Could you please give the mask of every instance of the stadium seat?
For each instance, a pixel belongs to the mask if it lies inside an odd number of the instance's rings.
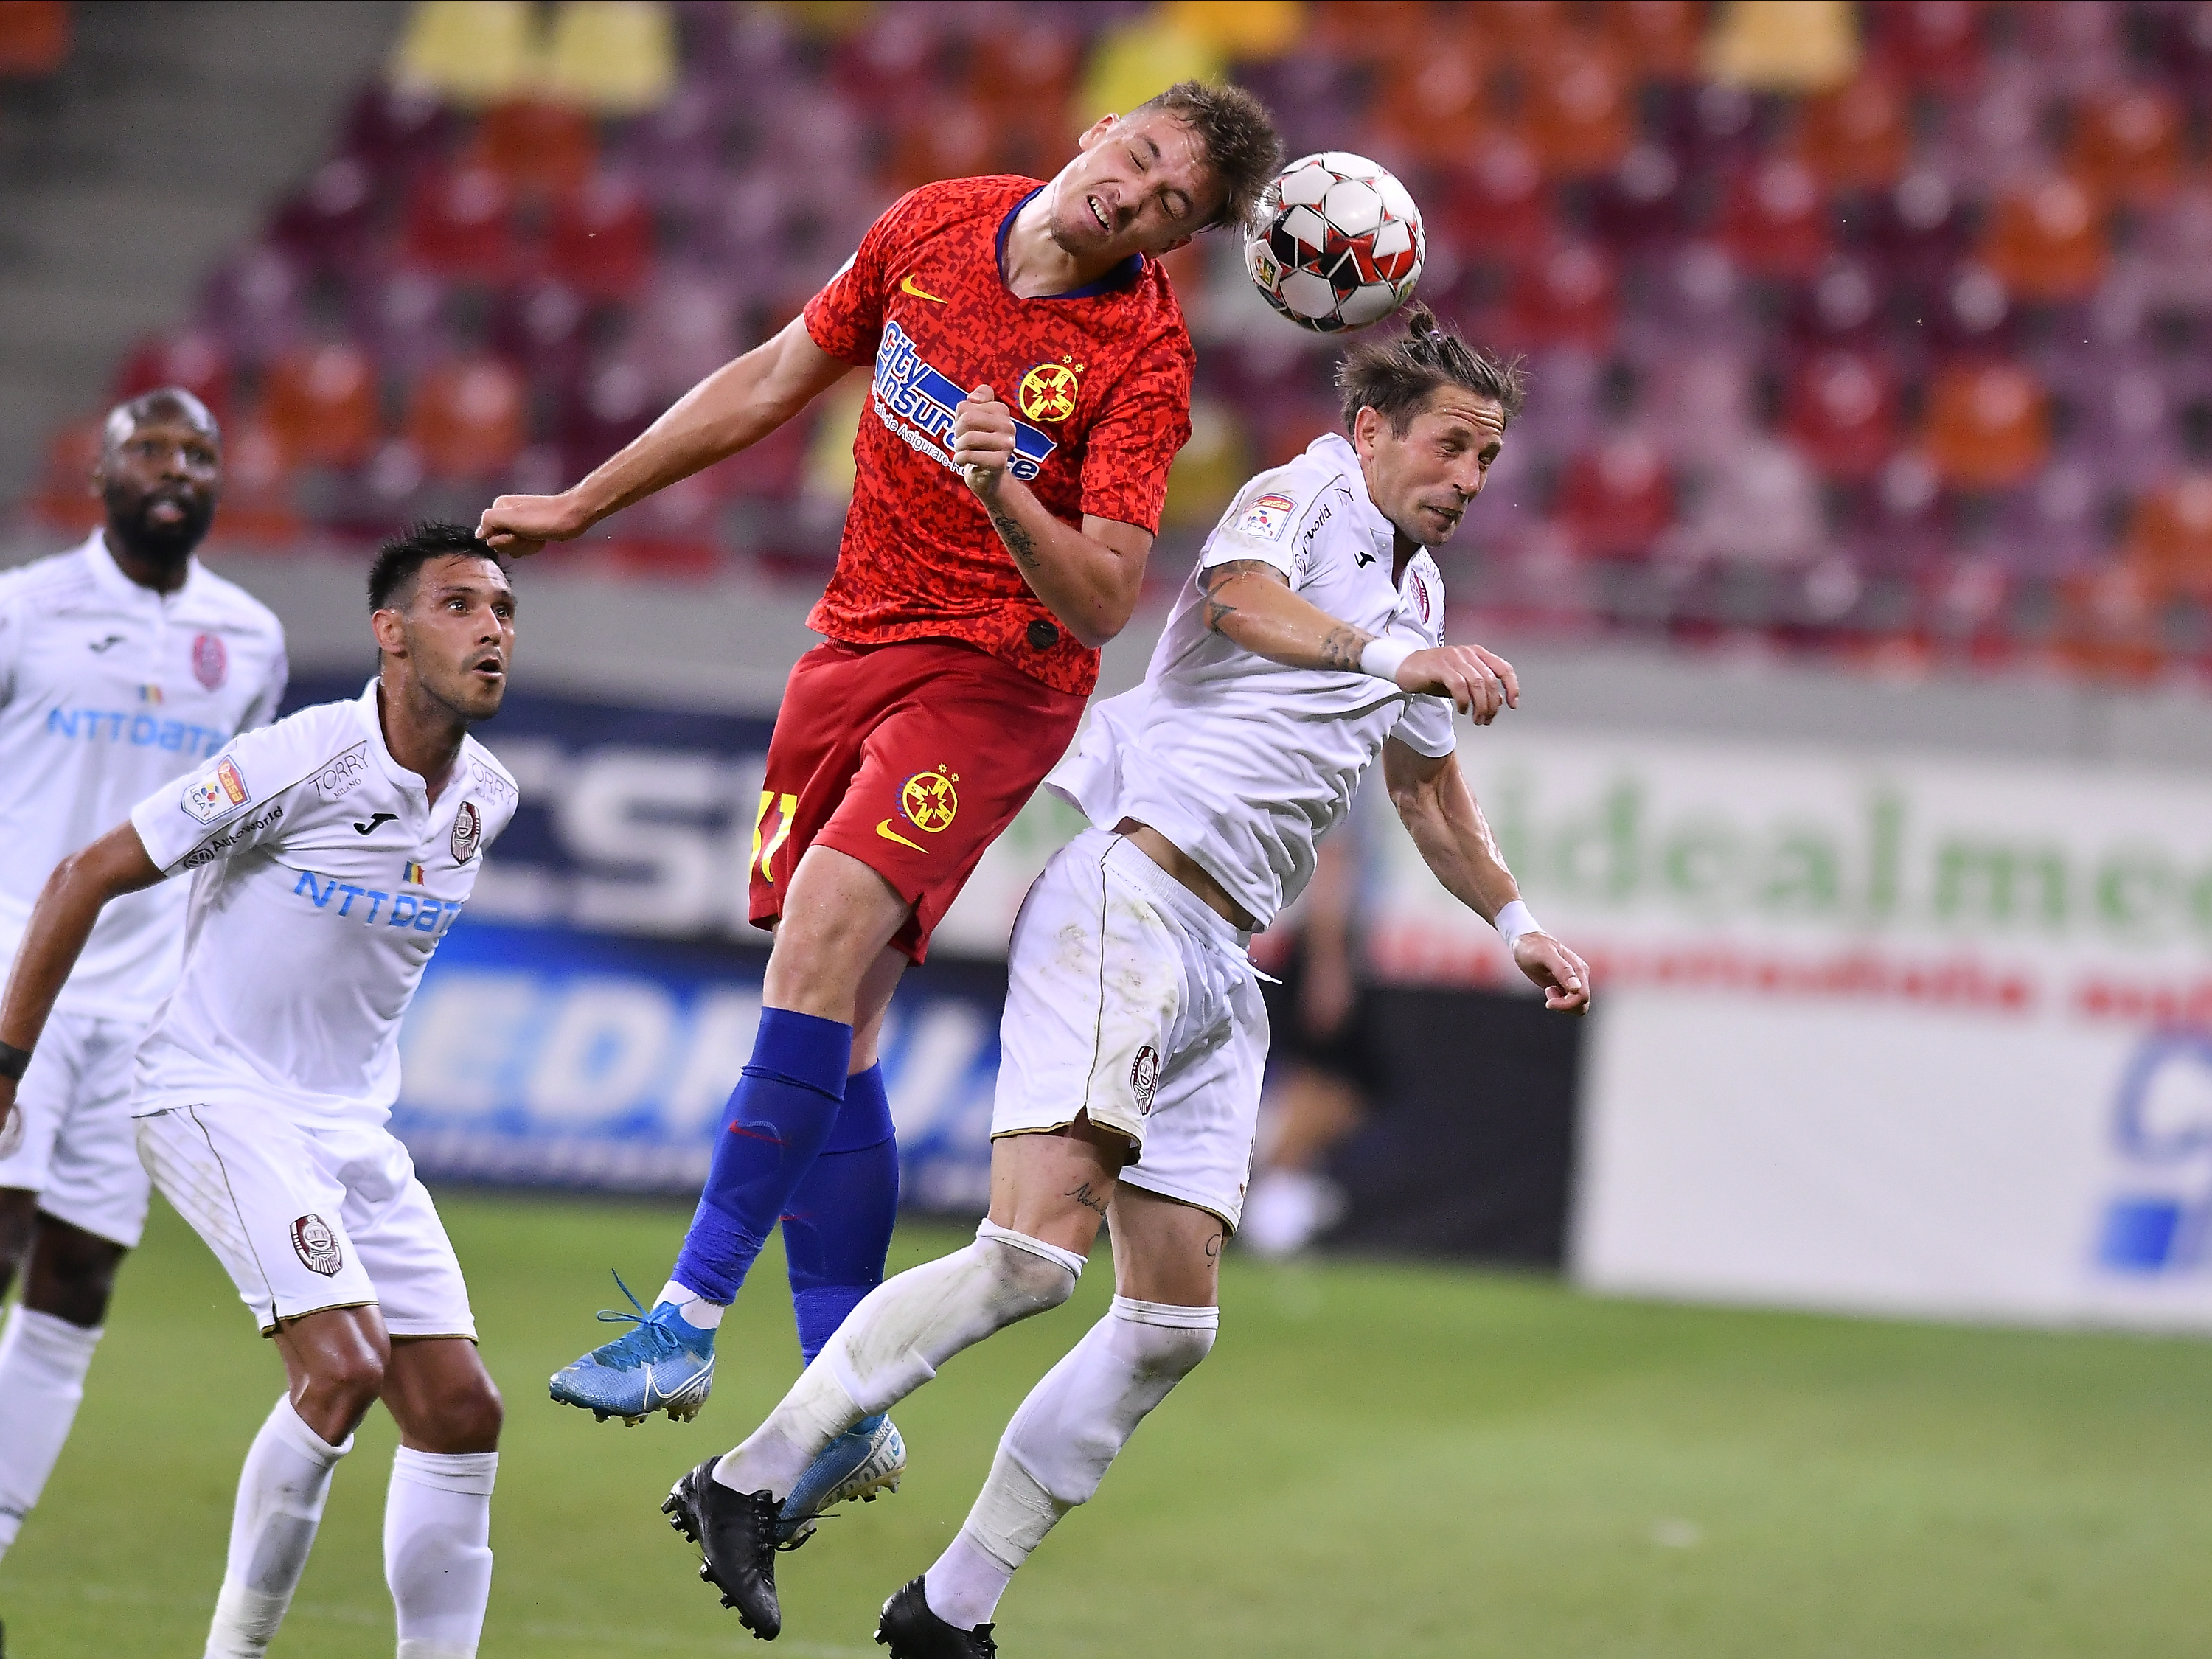
[[[520,94],[540,79],[543,64],[535,8],[527,0],[419,0],[410,13],[392,60],[392,79],[402,86],[425,91],[463,106],[484,105]]]
[[[1923,296],[1913,317],[1913,333],[1931,355],[1941,360],[1977,362],[2008,356],[2015,349],[2021,331],[2017,311],[2007,285],[1986,267],[1970,261],[1959,265],[1932,293]]]
[[[1905,99],[1897,85],[1880,73],[1863,73],[1844,87],[1806,101],[1799,153],[1830,191],[1883,189],[1894,183],[1904,170],[1909,156],[1911,138]]]
[[[254,244],[216,270],[203,288],[198,311],[200,322],[223,340],[234,358],[243,364],[258,364],[290,343],[298,336],[302,323],[303,273],[293,258],[274,244]]]
[[[1656,142],[1645,141],[1630,149],[1617,167],[1597,183],[1590,196],[1591,227],[1607,242],[1631,252],[1667,240],[1680,233],[1685,216],[1685,179],[1673,152]]]
[[[1813,276],[1829,251],[1832,240],[1826,206],[1817,177],[1801,159],[1787,155],[1768,158],[1729,181],[1721,207],[1721,243],[1747,271],[1772,277],[1801,279]]]
[[[1792,374],[1785,396],[1785,431],[1826,477],[1844,482],[1863,482],[1873,478],[1895,452],[1899,442],[1897,390],[1881,360],[1871,353],[1830,349],[1809,357]]]
[[[1703,45],[1702,64],[1713,81],[1766,91],[1800,93],[1824,91],[1847,82],[1859,65],[1861,52],[1855,8],[1839,0],[1739,0],[1717,14]]]
[[[2150,678],[2164,670],[2168,657],[2161,635],[2162,594],[2157,582],[2139,562],[2129,561],[2094,567],[2066,578],[2060,585],[2061,611],[2056,654],[2061,663],[2083,677],[2133,682]]]
[[[520,267],[520,250],[514,222],[514,192],[507,176],[482,160],[471,160],[449,168],[428,173],[417,182],[407,213],[402,245],[406,258],[422,270],[450,279],[497,284],[509,281]]]
[[[544,88],[547,98],[611,117],[634,115],[657,106],[670,95],[678,78],[676,31],[669,7],[657,0],[563,0],[555,9],[545,54]]]
[[[260,426],[282,449],[290,465],[349,468],[367,462],[382,440],[380,408],[374,367],[364,352],[350,343],[330,342],[287,351],[270,365],[264,384]]]
[[[1549,234],[1553,200],[1533,148],[1512,128],[1502,125],[1486,129],[1465,153],[1459,166],[1440,178],[1441,198],[1423,204],[1425,218],[1437,228],[1430,234],[1462,246],[1471,259],[1510,261],[1533,252]]]
[[[742,347],[738,313],[730,289],[717,271],[701,268],[673,266],[661,269],[651,289],[631,311],[629,326],[623,339],[619,356],[642,370],[651,388],[665,401],[671,401],[737,356]]]
[[[482,120],[472,151],[473,159],[497,173],[517,198],[529,199],[554,198],[580,189],[590,176],[597,157],[597,135],[590,118],[580,111],[540,99],[506,100],[487,110]]]
[[[616,356],[592,365],[562,414],[559,441],[573,476],[580,477],[635,438],[661,412],[668,399],[659,395],[647,369],[626,356]]]
[[[103,520],[102,503],[91,492],[89,477],[102,452],[103,422],[100,416],[91,416],[64,424],[47,440],[39,484],[28,505],[37,519],[52,530],[65,534],[82,535]]]
[[[2052,173],[2001,192],[1981,243],[1981,257],[2011,291],[2027,300],[2063,301],[2082,298],[2094,289],[2104,273],[2110,256],[2097,200],[2081,179],[2068,174]]]
[[[1646,428],[1670,461],[1678,465],[1710,466],[1750,437],[1756,428],[1754,378],[1748,354],[1721,345],[1695,350],[1667,352],[1654,364],[1642,403]]]
[[[380,81],[370,83],[355,100],[348,113],[338,148],[340,155],[360,159],[379,181],[405,183],[422,166],[442,155],[451,139],[454,117],[432,92]]]
[[[1636,114],[1626,73],[1611,52],[1595,42],[1578,39],[1563,41],[1535,59],[1524,83],[1524,104],[1521,119],[1547,174],[1557,178],[1591,178],[1618,166],[1636,140]],[[1483,11],[1486,21],[1505,8],[1494,3]]]
[[[623,300],[637,295],[648,280],[655,252],[652,212],[639,191],[628,179],[602,173],[555,201],[550,216],[546,240],[547,269],[553,276],[594,300]]]
[[[527,437],[524,391],[520,377],[505,362],[486,356],[454,360],[429,370],[416,385],[408,409],[405,435],[419,453],[429,477],[474,480],[495,480],[520,452]]]
[[[378,193],[375,177],[368,163],[356,155],[341,155],[319,167],[301,190],[279,205],[270,221],[270,240],[311,270],[337,273],[357,263],[366,252],[375,219]]]
[[[1583,556],[1606,559],[1639,559],[1646,556],[1674,519],[1674,489],[1658,449],[1646,439],[1624,435],[1571,458],[1563,473],[1553,514]]]
[[[494,352],[522,368],[536,388],[550,389],[557,396],[569,392],[581,374],[587,353],[592,307],[580,292],[555,278],[540,276],[502,291],[492,312],[489,335]]]
[[[1840,256],[1831,259],[1813,281],[1798,289],[1791,298],[1787,319],[1789,337],[1798,349],[1818,350],[1838,347],[1874,349],[1885,339],[1891,321],[1887,286],[1881,267],[1863,257]]]
[[[1256,464],[1249,434],[1237,408],[1225,401],[1194,396],[1191,411],[1192,436],[1172,462],[1162,515],[1163,526],[1203,532],[1212,528],[1252,474]]]
[[[2014,363],[1991,363],[1959,366],[1939,374],[1930,386],[1923,436],[1929,457],[1948,488],[1970,491],[2000,489],[2021,483],[2042,465],[2050,452],[2049,399],[2043,387],[2025,368]]]
[[[2069,453],[2055,460],[2032,481],[2002,496],[1991,524],[1992,545],[2011,568],[2027,576],[2043,580],[2063,579],[2092,566],[2106,555],[2108,495],[2091,468]]]
[[[1679,82],[1690,81],[1696,76],[1703,33],[1704,8],[1695,0],[1610,0],[1601,14],[1601,27],[1621,60],[1632,65],[1644,78]]]
[[[1514,350],[1547,344],[1572,343],[1595,349],[1611,343],[1616,324],[1617,277],[1613,261],[1605,251],[1593,243],[1579,240],[1558,242],[1522,262],[1512,279],[1510,301],[1500,321],[1504,344]]]
[[[2073,141],[2069,157],[2071,167],[2100,197],[2140,206],[2154,206],[2169,198],[2181,180],[2183,118],[2176,100],[2162,88],[2139,85],[2090,94],[2073,112]]]
[[[2130,253],[2156,302],[2179,311],[2203,314],[2212,311],[2212,191],[2199,182],[2185,188],[2140,224]]]
[[[348,291],[348,319],[352,337],[369,352],[381,371],[409,378],[432,363],[453,354],[455,337],[449,319],[451,285],[429,271],[403,264],[369,269]]]
[[[1929,286],[1941,280],[1956,264],[1966,244],[1967,214],[1950,183],[1934,169],[1917,167],[1903,175],[1878,201],[1866,230],[1866,248],[1887,266],[1897,280],[1909,285]]]
[[[1974,80],[1983,64],[1985,48],[1982,33],[1985,9],[1973,0],[1892,0],[1892,3],[1869,9],[1872,53],[1907,83],[1945,94],[1956,93]]]
[[[2128,525],[2125,544],[2127,558],[2158,592],[2179,592],[2201,599],[2212,599],[2212,472],[2197,472],[2180,477],[2141,497]]]
[[[243,546],[282,550],[296,543],[306,526],[291,497],[292,458],[285,441],[264,421],[252,418],[225,435],[222,501],[210,538],[217,546],[228,548]]]
[[[1686,521],[1664,539],[1672,557],[1756,566],[1805,566],[1822,550],[1826,538],[1817,475],[1803,457],[1788,441],[1769,434],[1752,434],[1717,457],[1708,470]]]
[[[0,8],[0,79],[40,79],[58,73],[69,58],[72,33],[68,0],[10,0]]]
[[[1394,79],[1386,93],[1375,100],[1373,113],[1376,152],[1413,161],[1448,164],[1472,154],[1481,139],[1489,112],[1485,84],[1491,65],[1462,38],[1425,50],[1401,80]]]
[[[222,422],[230,417],[234,370],[231,356],[222,342],[205,329],[191,327],[176,333],[148,337],[139,341],[125,360],[113,385],[113,395],[119,400],[164,386],[180,386],[199,398]]]

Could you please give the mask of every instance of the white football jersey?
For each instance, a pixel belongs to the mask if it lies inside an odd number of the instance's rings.
[[[1360,777],[1394,735],[1421,754],[1440,757],[1455,748],[1453,708],[1448,699],[1407,693],[1363,672],[1287,668],[1250,653],[1207,628],[1195,571],[1158,644],[1141,685],[1092,708],[1073,750],[1045,781],[1102,829],[1130,817],[1152,825],[1207,871],[1261,928],[1299,894],[1314,872],[1316,841],[1344,816]],[[1325,434],[1287,465],[1261,474],[1244,488],[1206,544],[1197,568],[1256,559],[1285,573],[1293,590],[1331,617],[1424,648],[1442,643],[1444,603],[1440,573],[1426,550],[1417,551],[1393,583],[1395,527],[1370,501],[1355,451],[1342,435]]]
[[[204,768],[239,732],[275,719],[287,677],[283,632],[275,615],[246,592],[191,561],[183,587],[165,596],[125,576],[97,530],[78,548],[0,574],[0,973],[12,959],[40,888],[60,860],[116,827],[139,799],[167,781]],[[127,1019],[149,1017],[173,984],[181,957],[185,895],[159,886],[118,899],[105,909],[57,1006],[64,1012]]]
[[[138,1115],[243,1091],[299,1114],[386,1117],[398,1092],[398,1025],[430,955],[466,905],[488,845],[512,818],[519,799],[514,780],[480,744],[465,738],[453,774],[434,805],[422,779],[392,760],[381,732],[375,681],[360,699],[313,706],[240,738],[200,770],[140,801],[130,815],[151,858],[167,873],[191,872],[183,970],[141,1050],[134,1110]]]

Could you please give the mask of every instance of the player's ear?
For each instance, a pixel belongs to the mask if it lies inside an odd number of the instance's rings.
[[[1078,139],[1079,150],[1086,152],[1100,143],[1121,118],[1117,113],[1109,112],[1103,116],[1082,133]]]
[[[1364,457],[1373,453],[1383,418],[1372,405],[1359,408],[1355,416],[1352,425],[1352,438],[1355,450]]]
[[[1194,240],[1196,232],[1184,235],[1172,242],[1154,251],[1155,257],[1162,257],[1176,252],[1188,246]]]
[[[403,613],[397,609],[387,607],[372,612],[372,632],[381,651],[392,654],[404,654],[405,630]]]

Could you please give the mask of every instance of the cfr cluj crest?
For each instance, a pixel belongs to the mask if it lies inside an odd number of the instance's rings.
[[[220,689],[226,682],[228,672],[228,653],[222,638],[216,634],[203,632],[195,638],[191,650],[192,668],[196,678],[204,689],[211,691]]]

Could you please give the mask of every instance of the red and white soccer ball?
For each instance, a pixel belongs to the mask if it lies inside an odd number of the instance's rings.
[[[1322,333],[1360,328],[1381,320],[1412,295],[1419,277],[1426,250],[1419,210],[1404,185],[1382,165],[1354,154],[1328,150],[1292,161],[1262,196],[1258,222],[1246,242],[1247,267],[1260,293],[1278,312],[1301,326]]]

